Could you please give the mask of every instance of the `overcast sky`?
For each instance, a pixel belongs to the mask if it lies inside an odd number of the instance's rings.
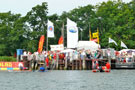
[[[60,14],[64,11],[68,11],[67,12],[71,10],[80,6],[85,6],[89,4],[95,5],[104,1],[105,1],[105,2],[109,0],[0,0],[0,12],[6,12],[11,11],[11,12],[16,14],[19,13],[23,15],[23,16],[27,14],[26,13],[32,9],[32,7],[33,7],[39,4],[40,4],[41,6],[42,2],[46,2],[48,3],[48,7],[49,15],[51,15],[55,13],[59,14],[57,15],[62,15]],[[125,2],[127,2],[125,3],[132,1],[130,0],[123,0]]]

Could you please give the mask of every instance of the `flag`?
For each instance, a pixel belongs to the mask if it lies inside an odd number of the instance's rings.
[[[47,37],[51,37],[50,38],[54,37],[54,26],[52,22],[48,20],[47,27]]]
[[[73,21],[67,18],[67,48],[76,48],[78,43],[78,31],[77,24]]]
[[[96,32],[92,34],[92,38],[95,38],[96,41],[96,38],[99,45],[99,31],[97,27],[97,32]]]
[[[43,34],[40,38],[39,43],[38,52],[41,53],[42,51],[45,38]]]
[[[94,33],[93,34],[93,38],[98,38],[98,32]]]
[[[61,36],[58,42],[58,44],[63,44],[63,37]]]
[[[109,38],[109,43],[114,43],[116,45],[118,44],[113,40],[114,39]]]
[[[127,47],[121,40],[121,47],[127,48]]]

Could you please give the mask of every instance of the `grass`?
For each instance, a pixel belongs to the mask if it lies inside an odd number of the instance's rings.
[[[15,58],[11,56],[0,56],[0,62],[16,62],[17,61],[16,58]]]

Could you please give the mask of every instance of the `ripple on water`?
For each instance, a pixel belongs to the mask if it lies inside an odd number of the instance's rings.
[[[135,81],[135,71],[133,70],[112,70],[111,73],[92,73],[92,71],[76,71],[78,70],[72,71],[73,70],[65,71],[61,71],[53,70],[55,71],[50,71],[42,73],[43,72],[0,72],[0,80],[1,80],[0,84],[1,88],[0,90],[134,90],[135,86],[134,87]]]

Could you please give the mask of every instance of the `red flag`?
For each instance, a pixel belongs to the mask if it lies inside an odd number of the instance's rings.
[[[63,44],[63,37],[61,36],[58,42],[58,44]]]
[[[39,43],[38,52],[41,53],[42,51],[45,38],[43,34],[40,38]]]

